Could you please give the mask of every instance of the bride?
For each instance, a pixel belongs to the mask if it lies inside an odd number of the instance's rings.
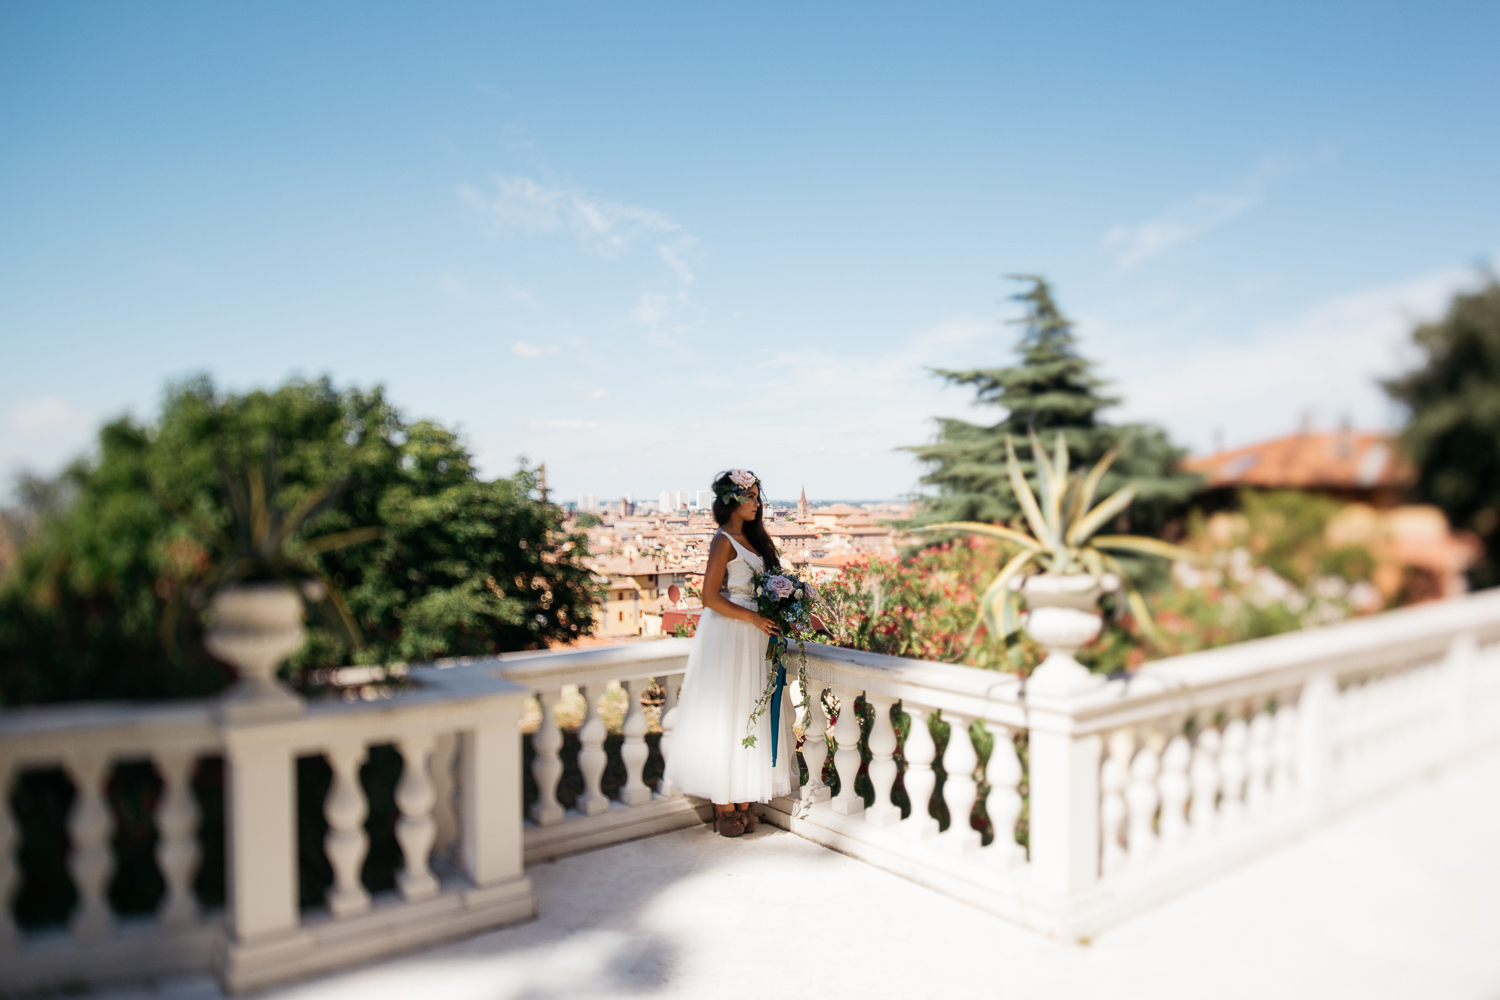
[[[712,539],[703,585],[703,610],[692,644],[681,690],[666,775],[681,791],[708,799],[715,805],[715,825],[722,836],[733,837],[754,829],[758,821],[749,804],[789,794],[795,759],[790,712],[781,712],[779,745],[786,750],[773,765],[770,713],[761,714],[747,733],[747,722],[767,682],[767,638],[778,631],[777,624],[757,612],[752,579],[754,574],[779,570],[776,549],[763,524],[760,480],[747,470],[732,470],[715,478],[713,513],[719,528]],[[741,745],[747,734],[757,737],[751,747]]]

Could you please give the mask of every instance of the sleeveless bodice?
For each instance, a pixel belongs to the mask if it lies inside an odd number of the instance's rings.
[[[763,570],[763,560],[757,553],[741,545],[731,536],[721,531],[717,534],[722,534],[734,547],[738,556],[727,564],[724,582],[719,593],[732,603],[748,609],[756,609],[753,582],[753,575]]]

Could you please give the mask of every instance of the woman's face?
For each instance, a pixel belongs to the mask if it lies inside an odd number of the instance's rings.
[[[758,483],[751,486],[747,494],[747,498],[740,503],[736,509],[736,513],[741,516],[743,520],[747,522],[755,519],[760,506],[760,489]]]

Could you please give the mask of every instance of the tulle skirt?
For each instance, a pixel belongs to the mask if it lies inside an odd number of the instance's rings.
[[[767,636],[752,625],[704,609],[698,623],[681,688],[665,773],[679,790],[717,803],[762,802],[789,794],[796,763],[790,696],[783,691],[778,755],[772,767],[772,731],[770,707],[747,732],[757,737],[755,747],[743,748],[749,716],[764,688],[771,666],[766,659]]]

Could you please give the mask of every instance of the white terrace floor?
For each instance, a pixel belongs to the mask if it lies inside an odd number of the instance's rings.
[[[1184,1000],[1255,998],[1495,1000],[1500,997],[1500,752],[1492,752],[1400,790],[1299,844],[1079,946],[1054,942],[841,855],[765,826],[756,835],[729,842],[697,828],[617,846],[533,867],[542,916],[531,923],[281,989],[271,995],[288,1000],[378,1000],[429,996],[446,1000],[553,1000],[559,998],[983,997]],[[115,989],[109,999],[218,997],[211,980],[195,978]]]

